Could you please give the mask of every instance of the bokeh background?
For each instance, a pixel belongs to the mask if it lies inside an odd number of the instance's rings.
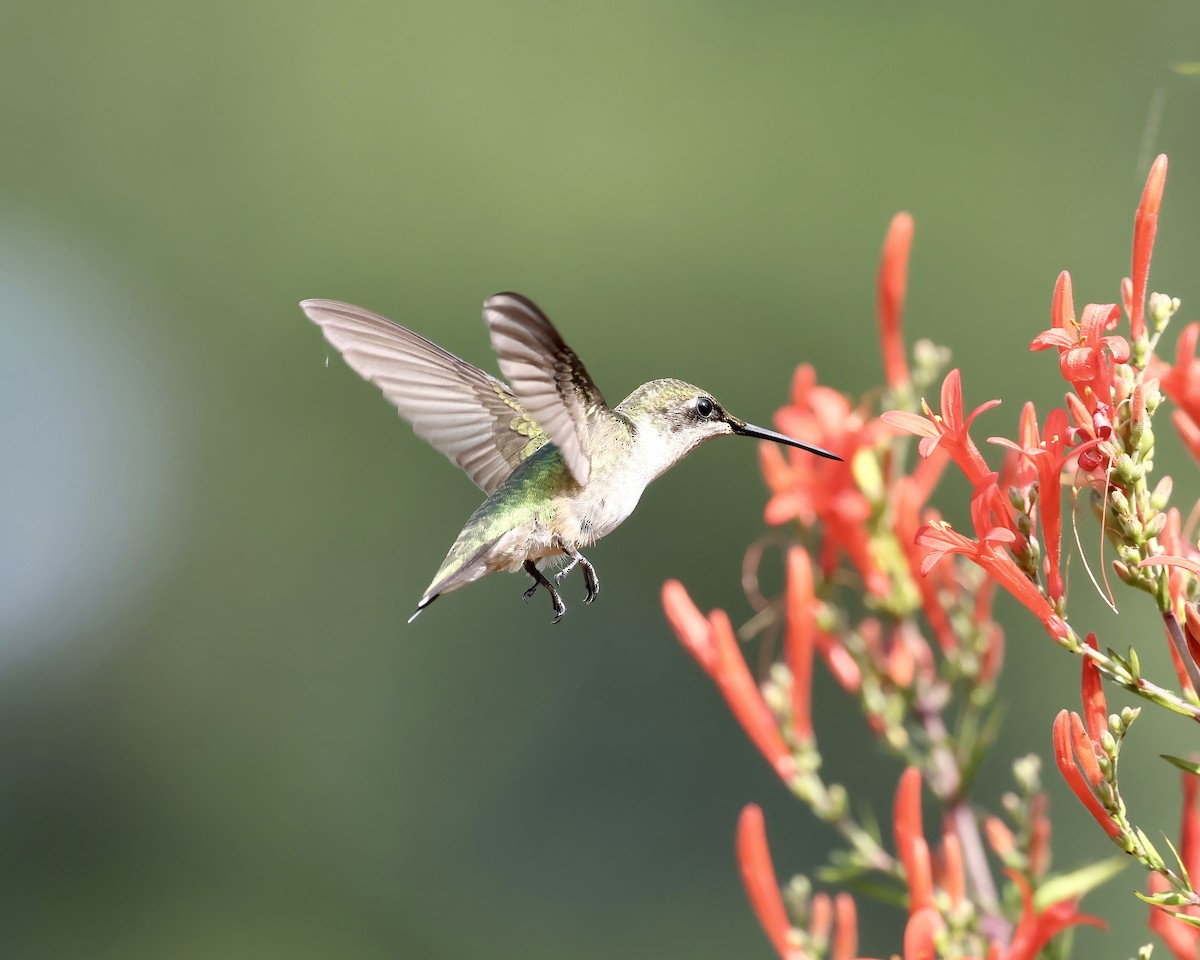
[[[633,520],[591,552],[605,589],[591,609],[568,586],[568,619],[550,628],[544,596],[522,605],[523,579],[497,576],[443,600],[411,627],[403,622],[479,494],[333,355],[295,305],[304,296],[349,299],[388,314],[485,367],[492,363],[478,305],[498,289],[522,290],[546,307],[614,402],[643,380],[672,374],[707,385],[742,417],[768,423],[799,360],[813,361],[824,381],[857,395],[881,380],[873,316],[875,262],[888,218],[901,208],[916,216],[907,330],[953,348],[971,402],[1004,397],[977,434],[1009,432],[1026,395],[1047,404],[1062,392],[1051,359],[1025,350],[1046,321],[1055,274],[1071,268],[1079,302],[1113,300],[1127,267],[1133,213],[1150,157],[1165,150],[1172,160],[1151,286],[1199,303],[1200,81],[1171,73],[1171,63],[1200,58],[1200,11],[1190,2],[1040,4],[391,2],[6,3],[0,44],[0,954],[23,958],[455,958],[768,957],[731,856],[734,821],[743,802],[763,803],[780,874],[812,868],[833,839],[776,782],[662,621],[659,584],[677,575],[704,604],[748,615],[738,584],[742,550],[759,535],[765,496],[752,443],[713,443],[649,490]],[[1018,753],[1047,752],[1052,714],[1077,702],[1077,666],[1007,603],[1011,712],[978,794],[993,804]],[[898,769],[824,684],[817,723],[830,773],[886,818]],[[1152,719],[1124,760],[1142,825],[1175,832],[1176,780],[1155,754],[1188,751],[1192,730]],[[1073,609],[1116,647],[1138,639],[1159,673],[1169,670],[1147,605],[1125,595],[1121,619],[1102,617],[1076,559]],[[1105,955],[1128,955],[1147,937],[1133,869],[1086,903],[1113,923]],[[1059,867],[1111,852],[1051,772]],[[866,910],[862,951],[883,956],[900,947],[900,915]],[[1183,502],[1195,495],[1196,469],[1163,440]]]

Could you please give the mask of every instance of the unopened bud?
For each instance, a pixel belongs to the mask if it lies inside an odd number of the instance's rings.
[[[1180,307],[1180,300],[1161,293],[1150,293],[1148,300],[1148,314],[1154,329],[1159,332],[1163,330]]]
[[[1165,510],[1169,502],[1173,487],[1173,480],[1169,475],[1161,478],[1151,495],[1150,502],[1150,507],[1161,512]]]
[[[844,817],[848,809],[848,796],[844,786],[840,784],[831,784],[827,792],[828,802],[827,811],[831,819],[839,820]]]
[[[1148,520],[1144,526],[1144,535],[1147,540],[1157,537],[1163,530],[1167,522],[1167,513],[1157,512]]]
[[[812,890],[811,881],[804,875],[800,874],[793,877],[783,890],[783,896],[788,909],[788,913],[798,926],[807,926],[809,918]]]
[[[1107,730],[1101,732],[1100,742],[1101,748],[1108,757],[1115,757],[1118,751],[1118,747],[1117,742],[1112,733]]]
[[[1040,779],[1041,759],[1035,754],[1030,754],[1017,758],[1013,763],[1013,773],[1018,785],[1024,793],[1033,793],[1040,789]]]
[[[1144,477],[1144,469],[1138,464],[1126,453],[1122,453],[1116,457],[1113,466],[1114,472],[1120,481],[1127,486],[1131,486]]]
[[[1138,717],[1141,711],[1141,707],[1127,707],[1122,708],[1121,715],[1121,719],[1126,731]]]

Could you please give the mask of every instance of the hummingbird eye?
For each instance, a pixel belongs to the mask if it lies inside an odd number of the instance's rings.
[[[701,418],[708,419],[713,415],[716,409],[716,405],[712,399],[706,396],[700,396],[695,402],[695,408],[696,412]]]

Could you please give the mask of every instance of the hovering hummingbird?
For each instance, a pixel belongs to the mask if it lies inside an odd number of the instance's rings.
[[[594,566],[579,552],[616,528],[632,513],[647,485],[708,439],[731,433],[786,444],[831,459],[841,459],[831,452],[737,419],[703,389],[673,378],[646,382],[613,409],[607,404],[580,361],[537,305],[516,293],[498,293],[484,302],[483,317],[507,385],[408,329],[357,306],[329,300],[307,299],[300,306],[356,373],[378,386],[416,433],[461,467],[488,497],[466,523],[408,622],[440,596],[496,571],[525,570],[535,581],[523,594],[527,602],[541,586],[550,594],[556,624],[567,610],[555,585],[577,565],[582,569],[589,604],[600,590]],[[546,560],[566,563],[551,582],[537,565]]]

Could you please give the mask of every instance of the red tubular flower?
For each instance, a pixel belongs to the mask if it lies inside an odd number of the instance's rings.
[[[1108,728],[1106,699],[1104,694],[1099,670],[1094,660],[1084,655],[1082,666],[1081,691],[1088,736],[1094,741],[1099,741],[1103,732]],[[1087,645],[1093,649],[1098,649],[1095,633],[1088,633],[1086,640]]]
[[[858,937],[856,909],[855,903],[851,895],[845,892],[839,892],[835,899],[836,926],[831,956],[831,960],[853,960],[857,952],[857,941]]]
[[[843,458],[839,461],[807,456],[791,457],[785,462],[778,451],[762,453],[765,477],[773,495],[765,510],[765,521],[774,526],[796,519],[806,527],[820,522],[825,535],[818,563],[825,572],[833,572],[839,554],[845,554],[859,572],[869,593],[887,595],[891,581],[878,565],[864,521],[871,516],[871,504],[858,488],[851,469],[854,458],[859,449],[874,447],[887,432],[880,420],[870,420],[862,409],[852,409],[846,397],[831,388],[818,385],[811,365],[800,365],[794,377],[791,403],[776,413],[775,425],[786,434],[804,437]]]
[[[1038,793],[1033,798],[1030,811],[1031,831],[1029,847],[1029,872],[1035,878],[1041,877],[1049,869],[1050,855],[1051,825],[1047,812],[1048,802],[1044,793]]]
[[[911,912],[904,934],[904,960],[937,960],[935,940],[944,927],[944,923],[939,913],[931,907],[925,907]]]
[[[918,588],[926,618],[942,652],[947,655],[958,649],[958,638],[939,592],[939,584],[932,578],[921,574],[922,560],[926,552],[917,543],[922,505],[926,496],[915,476],[900,476],[894,486],[892,496],[892,511],[893,531],[904,552],[912,576]],[[935,455],[939,461],[945,462],[944,455]],[[932,458],[920,463],[924,464],[932,462]],[[952,584],[953,588],[958,589],[957,584]]]
[[[792,726],[795,739],[799,745],[812,743],[814,737],[811,716],[811,692],[814,643],[816,628],[814,612],[815,603],[812,567],[807,553],[801,547],[794,547],[788,551],[787,565],[785,654],[792,677]]]
[[[1144,335],[1145,327],[1144,313],[1148,275],[1167,170],[1167,156],[1161,153],[1153,163],[1136,213],[1133,246],[1131,288],[1129,309],[1131,336],[1135,341]]]
[[[1184,328],[1177,341],[1175,363],[1172,367],[1154,356],[1150,357],[1147,367],[1147,375],[1159,379],[1162,390],[1178,408],[1172,414],[1172,418],[1187,448],[1194,458],[1200,459],[1200,361],[1196,356],[1197,341],[1200,336],[1200,323],[1191,323]]]
[[[884,369],[888,386],[895,390],[908,384],[909,376],[901,327],[901,323],[906,291],[907,269],[914,228],[913,219],[907,212],[901,212],[892,219],[884,244],[877,281],[877,305]]]
[[[1200,666],[1200,612],[1194,604],[1184,603],[1184,635],[1188,651],[1194,663]]]
[[[966,556],[982,568],[1037,617],[1052,636],[1062,640],[1067,634],[1066,626],[1049,601],[1024,573],[1006,549],[1017,537],[1008,527],[986,527],[987,517],[995,513],[995,474],[985,478],[983,484],[977,488],[972,499],[972,516],[980,541],[974,541],[954,530],[945,521],[935,521],[925,524],[918,533],[917,543],[927,549],[920,571],[925,574],[947,553],[957,553]]]
[[[1010,828],[996,816],[988,816],[984,822],[984,830],[986,838],[996,854],[1003,862],[1016,851],[1016,840]]]
[[[911,915],[923,907],[933,907],[932,873],[929,850],[923,831],[921,811],[921,776],[918,768],[910,767],[901,775],[894,805],[893,830],[897,853],[904,867],[909,896],[909,910]]]
[[[764,820],[761,808],[753,803],[743,809],[738,822],[736,849],[739,866],[750,903],[760,923],[779,956],[783,960],[806,960],[804,952],[790,943],[791,928],[781,897],[767,843]]]
[[[944,379],[941,392],[941,413],[935,415],[923,402],[924,416],[900,410],[886,411],[880,416],[883,421],[896,429],[920,436],[919,452],[922,457],[929,457],[933,450],[941,446],[975,487],[989,472],[987,465],[968,433],[971,422],[981,413],[999,404],[999,400],[989,401],[977,407],[967,416],[964,411],[960,371],[955,367]]]
[[[943,838],[942,855],[943,867],[940,885],[949,898],[952,911],[965,899],[966,891],[964,869],[961,846],[957,835],[951,830],[946,830]]]
[[[1047,418],[1045,432],[1040,434],[1032,404],[1027,404],[1022,414],[1018,445],[1004,438],[995,437],[988,440],[1022,455],[1030,465],[1038,484],[1037,511],[1045,551],[1044,562],[1047,579],[1047,592],[1054,601],[1063,597],[1064,587],[1061,571],[1062,507],[1061,491],[1062,473],[1069,455],[1067,448],[1068,419],[1065,409],[1055,407]]]
[[[833,924],[833,905],[830,895],[824,892],[819,892],[813,895],[810,905],[810,915],[808,932],[813,945],[827,945],[829,937]]]
[[[716,653],[712,643],[710,626],[704,614],[695,606],[682,583],[676,580],[665,581],[662,591],[662,602],[668,621],[685,647],[709,674],[713,674],[716,667]]]
[[[1079,753],[1082,759],[1090,760],[1089,769],[1095,764],[1094,749],[1083,728],[1077,714],[1062,710],[1056,718],[1053,727],[1053,739],[1055,759],[1061,773],[1074,793],[1111,838],[1115,840],[1121,838],[1121,828],[1115,823],[1093,792],[1080,768],[1074,753]]]
[[[1063,319],[1064,326],[1058,326],[1059,291],[1056,287],[1053,326],[1039,334],[1030,344],[1030,350],[1058,349],[1061,373],[1084,401],[1090,413],[1095,414],[1100,408],[1111,410],[1113,402],[1111,368],[1113,363],[1125,363],[1129,358],[1129,343],[1119,335],[1105,335],[1105,331],[1116,326],[1120,318],[1120,311],[1116,304],[1087,304],[1077,325],[1069,316]]]
[[[1039,912],[1034,907],[1032,891],[1028,882],[1020,873],[1014,870],[1007,870],[1007,874],[1020,890],[1023,906],[1022,915],[1007,951],[1004,955],[1005,960],[1033,960],[1045,945],[1061,931],[1073,925],[1086,924],[1104,928],[1104,922],[1096,917],[1076,912],[1077,899],[1068,899],[1056,902]]]
[[[796,774],[795,761],[781,734],[741,653],[728,616],[721,610],[713,611],[705,621],[680,582],[672,580],[664,584],[662,599],[668,619],[683,644],[717,684],[732,711],[750,738],[785,782],[790,782]]]
[[[1200,929],[1172,919],[1171,913],[1182,913],[1194,917],[1200,917],[1200,908],[1189,906],[1185,908],[1167,910],[1151,906],[1149,925],[1164,941],[1177,960],[1194,960],[1200,947]],[[1200,783],[1195,775],[1184,773],[1182,778],[1183,790],[1183,806],[1179,853],[1189,876],[1196,877],[1200,868],[1200,809],[1196,807],[1197,789]],[[1168,881],[1159,874],[1151,873],[1149,887],[1151,895],[1171,889]]]

